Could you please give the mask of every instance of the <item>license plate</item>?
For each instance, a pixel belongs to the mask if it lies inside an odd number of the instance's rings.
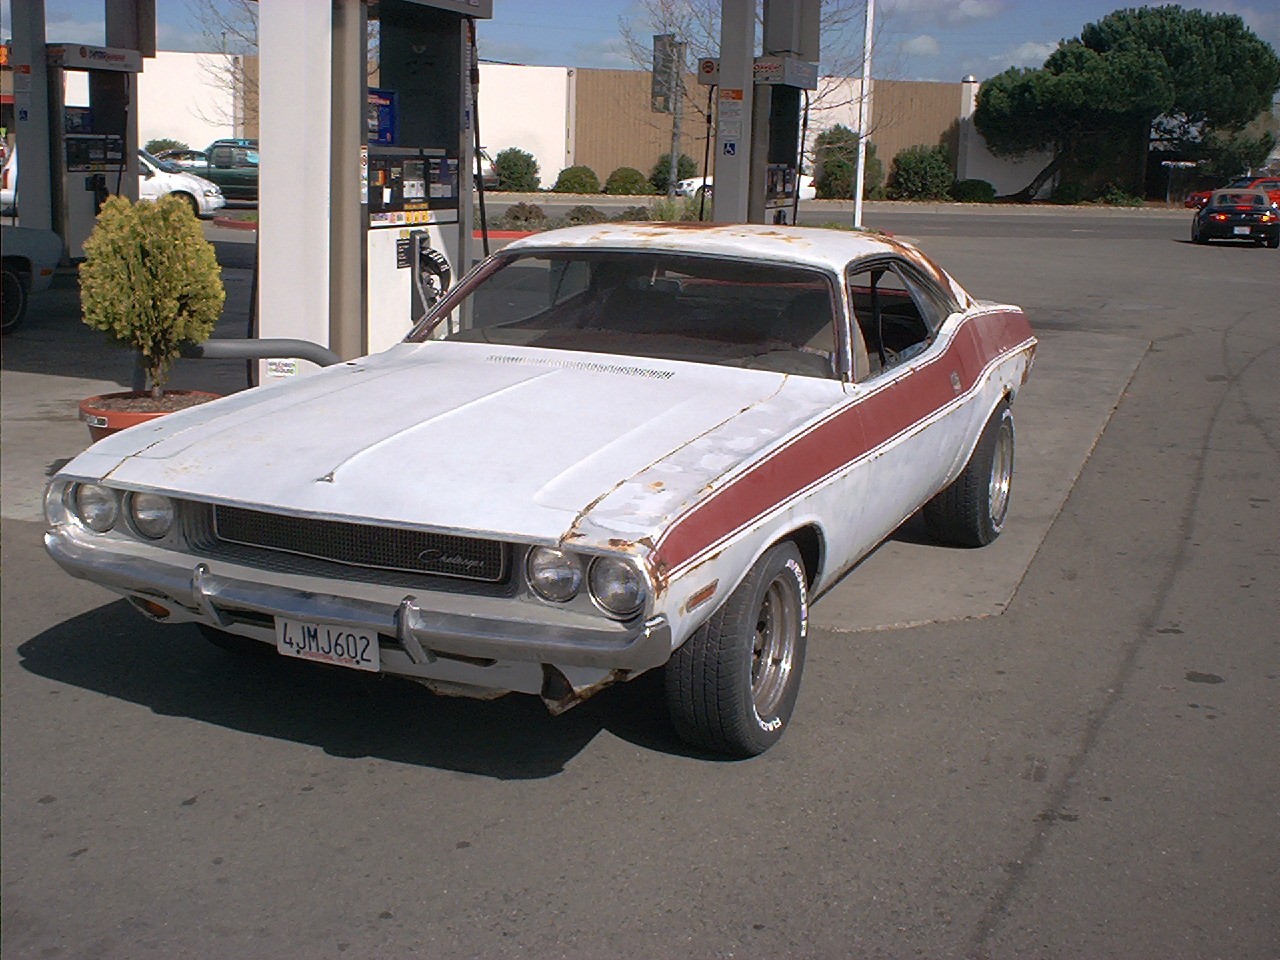
[[[279,653],[286,656],[374,672],[380,670],[380,660],[377,633],[340,625],[276,618],[276,646]]]
[[[1248,226],[1235,226],[1232,232],[1236,235],[1249,235],[1252,229]]]

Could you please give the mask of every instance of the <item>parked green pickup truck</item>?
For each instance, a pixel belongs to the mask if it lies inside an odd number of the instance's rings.
[[[254,139],[223,139],[214,141],[206,150],[176,149],[163,152],[157,155],[176,164],[184,170],[210,180],[219,186],[227,200],[258,201],[258,141]]]

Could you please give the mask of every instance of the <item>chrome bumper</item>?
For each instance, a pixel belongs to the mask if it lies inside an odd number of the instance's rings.
[[[236,612],[243,612],[359,628],[396,638],[414,663],[430,663],[437,652],[468,657],[640,672],[665,663],[671,652],[671,629],[665,617],[659,615],[630,630],[619,623],[597,628],[537,619],[538,607],[511,599],[512,617],[476,616],[465,611],[468,597],[449,594],[426,602],[411,594],[389,604],[332,594],[343,582],[326,579],[303,578],[312,589],[260,582],[213,572],[207,564],[195,561],[190,566],[115,549],[109,542],[87,544],[60,527],[45,533],[46,551],[67,573],[127,595],[132,594],[180,608],[189,618],[236,632]],[[437,609],[445,603],[457,609]]]

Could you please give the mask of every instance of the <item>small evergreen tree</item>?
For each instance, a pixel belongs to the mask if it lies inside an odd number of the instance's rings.
[[[653,192],[652,186],[647,178],[636,168],[628,167],[619,167],[610,174],[604,186],[604,193],[612,195],[647,195]]]
[[[225,292],[213,246],[204,237],[202,228],[183,197],[172,193],[156,201],[133,203],[121,195],[107,198],[90,237],[84,244],[86,258],[79,268],[83,321],[92,328],[106,332],[118,344],[135,349],[140,355],[153,398],[162,398],[170,367],[184,342],[201,343],[209,338],[223,307]]]
[[[661,155],[651,171],[649,178],[650,183],[657,193],[667,193],[670,179],[671,156],[669,152]],[[686,154],[681,154],[677,162],[677,181],[694,177],[698,171],[696,162]]]
[[[815,166],[818,172],[815,182],[817,197],[825,199],[852,199],[856,175],[858,133],[843,125],[838,124],[820,133],[815,142]],[[874,143],[868,141],[865,154],[866,169],[864,174],[863,195],[865,199],[879,188],[883,180],[883,165],[877,156]]]
[[[499,182],[497,190],[516,192],[535,192],[539,187],[540,183],[538,163],[532,154],[515,147],[511,147],[499,152],[493,161]]]
[[[954,176],[947,153],[943,148],[919,145],[903,149],[894,157],[888,185],[890,199],[921,200],[941,200],[949,198]]]
[[[600,192],[600,185],[597,175],[590,167],[583,165],[574,165],[563,169],[558,176],[553,188],[554,192],[581,194],[592,194]]]

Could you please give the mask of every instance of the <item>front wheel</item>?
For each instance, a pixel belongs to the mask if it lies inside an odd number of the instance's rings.
[[[5,264],[2,273],[2,294],[0,300],[2,302],[3,316],[0,334],[7,334],[18,327],[24,319],[27,307],[27,290],[21,275],[14,269]]]
[[[808,609],[807,580],[799,552],[793,543],[783,542],[767,551],[716,613],[672,655],[665,668],[666,702],[677,733],[685,742],[697,748],[742,758],[760,755],[780,739],[794,709],[805,658]]]
[[[988,545],[998,537],[1006,521],[1012,488],[1015,434],[1013,417],[1007,401],[1002,401],[990,418],[968,462],[958,478],[925,505],[923,517],[937,539],[957,546],[976,547]]]
[[[197,220],[201,217],[201,209],[199,199],[191,194],[184,192],[180,194],[187,203]]]

